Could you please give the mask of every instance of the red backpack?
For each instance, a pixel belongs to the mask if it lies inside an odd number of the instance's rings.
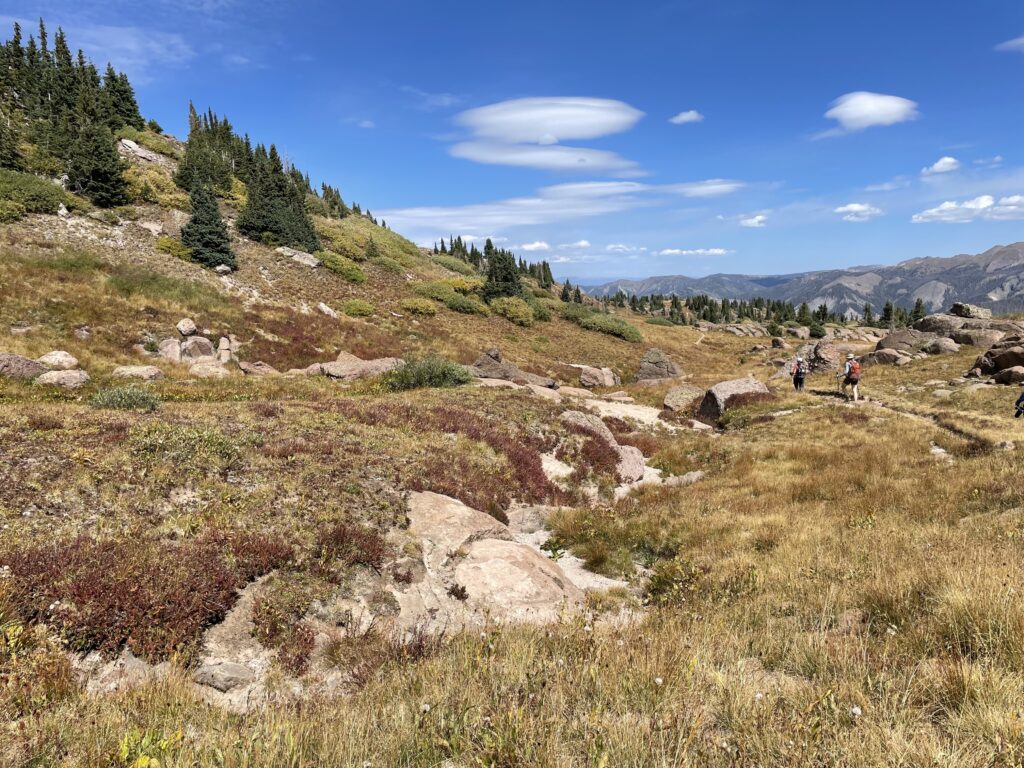
[[[850,367],[848,376],[851,381],[855,383],[858,382],[861,374],[861,366],[858,360],[854,360],[850,362]]]

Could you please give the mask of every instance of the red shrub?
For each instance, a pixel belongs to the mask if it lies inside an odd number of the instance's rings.
[[[344,523],[340,523],[320,533],[316,543],[316,554],[317,564],[314,569],[326,576],[333,576],[333,566],[336,561],[347,567],[362,565],[379,571],[383,566],[390,552],[387,542],[374,530]]]

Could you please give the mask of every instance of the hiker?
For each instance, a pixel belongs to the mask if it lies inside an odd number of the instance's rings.
[[[1024,415],[1024,390],[1021,394],[1017,400],[1015,404],[1015,418],[1021,418],[1022,415]]]
[[[843,373],[844,377],[842,385],[842,390],[845,396],[848,385],[852,388],[852,397],[854,402],[858,402],[859,396],[858,388],[861,372],[861,366],[852,353],[847,353],[846,360]]]
[[[802,356],[797,356],[796,360],[791,369],[790,374],[793,380],[794,387],[797,392],[802,392],[804,389],[805,378],[808,372],[807,364]]]

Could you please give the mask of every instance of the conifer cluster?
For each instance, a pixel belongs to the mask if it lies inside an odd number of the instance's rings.
[[[523,292],[520,277],[525,276],[532,277],[542,289],[549,289],[555,284],[549,263],[545,261],[530,263],[521,258],[517,258],[511,250],[497,248],[491,239],[487,238],[482,251],[472,242],[467,246],[462,236],[451,236],[447,244],[442,237],[439,245],[435,244],[432,251],[436,255],[449,255],[466,262],[488,276],[483,291],[486,300],[508,296],[520,296]]]

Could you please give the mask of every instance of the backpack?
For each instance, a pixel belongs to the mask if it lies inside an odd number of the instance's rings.
[[[861,371],[861,364],[856,360],[851,361],[848,377],[851,381],[855,383],[859,382]]]
[[[792,371],[793,376],[804,378],[807,374],[808,370],[806,362],[799,362],[794,364]]]

